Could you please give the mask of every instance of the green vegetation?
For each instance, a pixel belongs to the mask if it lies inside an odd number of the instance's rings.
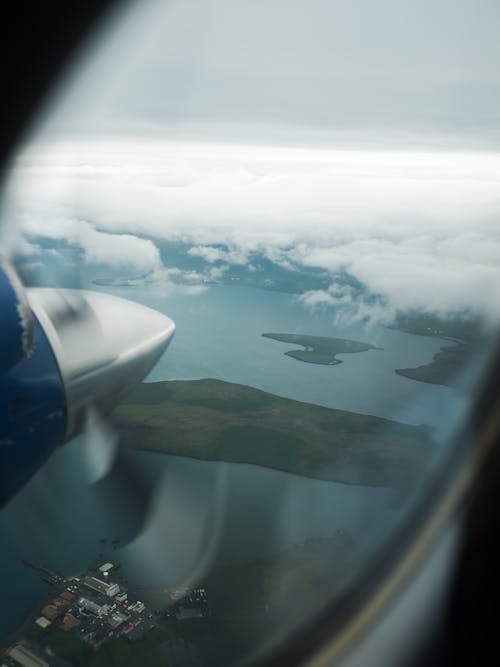
[[[292,350],[285,353],[285,354],[303,362],[327,365],[334,365],[343,363],[335,357],[338,354],[363,352],[373,349],[382,349],[366,343],[345,339],[296,334],[270,333],[263,333],[261,336],[282,342],[304,346],[305,350]]]
[[[452,318],[445,320],[433,315],[418,315],[413,316],[400,316],[392,327],[411,334],[437,337],[451,342],[451,345],[444,346],[434,356],[432,362],[415,368],[397,369],[396,373],[405,377],[418,381],[449,386],[455,385],[460,372],[467,364],[478,348],[483,337],[479,321],[475,319],[467,318],[462,319]]]
[[[372,553],[345,531],[338,531],[332,537],[308,539],[305,543],[248,563],[236,565],[219,565],[216,561],[198,585],[206,589],[210,612],[208,617],[180,621],[173,615],[162,618],[161,611],[169,607],[172,600],[164,588],[140,589],[140,598],[160,613],[154,617],[158,625],[138,640],[132,641],[123,637],[107,641],[97,648],[86,643],[74,632],[65,632],[53,625],[46,629],[35,626],[32,617],[22,636],[37,647],[50,649],[57,658],[54,664],[59,664],[59,657],[75,667],[161,667],[172,664],[199,667],[203,665],[250,665],[258,657],[292,635],[334,598],[346,593]]]
[[[312,539],[301,545],[292,547],[278,554],[240,565],[217,566],[208,573],[201,585],[206,589],[211,612],[211,617],[187,621],[165,620],[165,627],[171,635],[183,640],[192,646],[202,665],[242,665],[253,664],[257,656],[289,637],[336,596],[344,593],[369,557],[354,538],[346,533],[339,533],[330,538]],[[140,594],[151,604],[161,600],[161,590]]]
[[[422,475],[432,461],[436,450],[426,426],[411,426],[372,416],[331,409],[283,398],[246,386],[209,379],[192,381],[175,381],[142,384],[133,391],[122,405],[115,410],[114,418],[124,444],[134,448],[202,459],[255,464],[311,477],[353,484],[379,485],[402,488]]]
[[[121,637],[105,643],[97,649],[90,646],[73,633],[67,632],[52,626],[44,630],[33,625],[28,634],[28,639],[37,641],[41,645],[50,648],[56,656],[64,658],[74,667],[135,667],[139,664],[143,667],[162,667],[166,663],[160,661],[158,655],[158,648],[168,639],[168,635],[165,631],[158,629],[152,630],[139,640],[132,642],[125,638]]]
[[[415,368],[399,369],[394,370],[397,374],[418,381],[449,386],[454,386],[457,380],[457,374],[466,364],[470,356],[471,350],[470,346],[463,344],[459,344],[453,347],[443,347],[435,354],[432,362]]]
[[[420,314],[418,315],[399,315],[395,322],[390,328],[397,329],[407,333],[426,336],[433,336],[453,340],[457,342],[469,342],[481,338],[481,329],[480,322],[476,319],[468,317],[461,318],[453,317],[446,319],[434,315],[426,314]]]

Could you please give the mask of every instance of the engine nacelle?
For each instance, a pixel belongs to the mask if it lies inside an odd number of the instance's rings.
[[[175,323],[161,313],[134,302],[98,292],[63,289],[39,288],[24,289],[12,268],[3,261],[0,267],[0,506],[4,505],[34,474],[57,446],[81,432],[89,407],[103,413],[110,412],[125,394],[146,376],[166,349],[175,331]]]

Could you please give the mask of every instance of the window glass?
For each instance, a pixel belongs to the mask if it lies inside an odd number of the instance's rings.
[[[7,638],[17,627],[31,644],[90,665],[109,658],[131,664],[228,665],[255,663],[286,641],[350,587],[406,521],[451,453],[467,417],[498,326],[500,277],[498,111],[498,7],[495,3],[411,2],[177,0],[172,2],[124,3],[122,13],[101,30],[68,73],[11,166],[2,208],[3,241],[25,284],[104,291],[151,306],[175,320],[174,342],[143,384],[135,389],[105,422],[90,423],[86,433],[60,449],[0,515],[2,542],[0,580],[9,602],[0,613],[0,634]],[[71,591],[63,614],[49,609],[51,588],[22,558],[67,577],[89,575],[117,584],[139,608],[121,602],[110,612],[91,607],[106,593]],[[104,456],[113,437],[120,441],[117,455]]]

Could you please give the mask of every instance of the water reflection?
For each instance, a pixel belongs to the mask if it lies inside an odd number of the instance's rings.
[[[178,585],[189,580],[195,567],[200,565],[199,555],[206,569],[214,564],[244,563],[278,553],[313,538],[331,537],[338,534],[350,534],[368,552],[390,529],[399,513],[394,490],[388,488],[353,485],[317,480],[253,465],[204,462],[150,453],[140,454],[152,470],[164,466],[165,476],[158,490],[154,515],[140,538],[121,552],[130,563],[136,563],[135,575],[143,585]]]

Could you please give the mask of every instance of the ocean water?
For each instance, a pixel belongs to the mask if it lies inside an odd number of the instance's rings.
[[[467,400],[447,387],[416,382],[396,374],[393,370],[427,364],[445,343],[439,339],[407,334],[381,326],[367,326],[360,322],[344,325],[335,322],[335,310],[327,309],[313,311],[292,295],[243,287],[217,286],[200,293],[187,295],[174,290],[166,295],[153,289],[121,288],[113,291],[116,295],[137,300],[166,313],[176,322],[177,331],[168,351],[150,375],[147,380],[215,378],[249,385],[282,396],[329,407],[374,415],[412,424],[430,424],[435,430],[435,437],[445,442],[455,428],[457,415],[463,414]],[[356,339],[384,349],[338,356],[343,363],[333,367],[300,362],[283,354],[294,346],[261,337],[264,332],[298,333]]]
[[[325,482],[249,465],[206,462],[154,454],[138,453],[138,462],[152,486],[155,507],[139,535],[126,498],[109,503],[99,484],[90,484],[81,442],[76,440],[57,451],[21,493],[0,513],[2,610],[0,617],[0,635],[15,627],[47,587],[36,574],[21,563],[22,558],[35,558],[53,569],[68,574],[79,570],[98,555],[123,562],[136,579],[145,585],[170,585],[194,581],[213,563],[245,562],[301,543],[309,538],[330,536],[343,529],[368,545],[379,542],[399,519],[398,503],[392,490]],[[467,400],[450,388],[418,383],[395,374],[393,369],[426,364],[443,344],[441,340],[405,334],[381,327],[367,328],[360,324],[338,325],[333,310],[310,311],[292,295],[223,285],[202,290],[147,288],[116,288],[108,291],[152,306],[173,317],[178,329],[169,349],[147,380],[214,378],[245,384],[283,396],[327,406],[386,417],[413,424],[429,424],[444,447],[466,412]],[[358,339],[385,348],[341,357],[343,363],[332,367],[301,363],[283,354],[291,347],[262,337],[263,332],[305,333]],[[110,544],[113,539],[120,540],[116,549]]]

